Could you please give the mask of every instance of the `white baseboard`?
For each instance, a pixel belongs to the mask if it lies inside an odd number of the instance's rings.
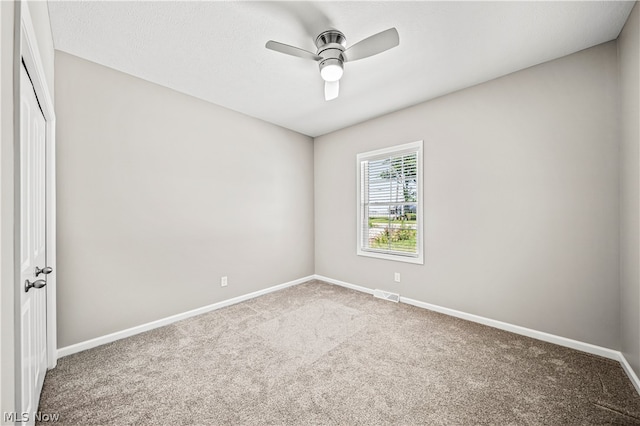
[[[401,296],[400,302],[408,304],[462,319],[481,324],[533,338],[543,341],[597,355],[607,358],[617,360],[619,359],[619,352],[611,349],[579,341],[512,324],[452,309],[431,304]]]
[[[127,329],[58,349],[57,358],[66,356],[170,324],[185,319],[228,306],[315,279],[325,282],[372,295],[375,290],[316,274],[229,299],[199,308]],[[500,329],[551,343],[556,344],[618,361],[629,378],[636,390],[640,395],[640,380],[622,353],[618,351],[579,341],[499,321],[420,301],[400,296],[400,302]]]
[[[400,296],[400,302],[474,322],[544,341],[573,349],[600,356],[620,362],[623,369],[640,395],[640,380],[633,370],[623,354],[619,351],[547,333],[476,315]],[[373,294],[373,290],[368,288],[319,275],[315,275],[313,278],[326,282],[369,294]]]
[[[632,368],[623,354],[619,351],[619,358],[618,360],[621,364],[623,369],[631,381],[635,388],[640,395],[640,380]]]
[[[185,319],[245,301],[257,297],[312,280],[315,276],[311,275],[261,290],[229,299],[192,310],[154,321],[82,342],[61,348],[57,350],[57,358],[63,357],[128,337],[176,322]]]
[[[374,290],[361,286],[333,279],[325,276],[319,275],[313,275],[314,279],[320,280],[329,283],[337,285],[351,289],[361,292],[373,295]]]

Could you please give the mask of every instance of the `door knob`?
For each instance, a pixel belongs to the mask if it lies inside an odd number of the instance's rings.
[[[26,281],[25,279],[25,292],[27,292],[32,288],[40,289],[47,285],[45,280],[37,280],[33,282],[31,282],[27,279]]]
[[[45,267],[41,269],[40,268],[36,266],[35,271],[35,275],[36,277],[41,274],[47,275],[51,273],[52,272],[52,268],[50,267]]]

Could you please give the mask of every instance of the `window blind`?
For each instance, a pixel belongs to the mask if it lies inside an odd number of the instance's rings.
[[[393,153],[369,158],[362,158],[360,164],[360,201],[361,246],[362,250],[396,255],[417,257],[419,253],[419,247],[418,228],[419,224],[418,175],[418,148],[407,151]]]

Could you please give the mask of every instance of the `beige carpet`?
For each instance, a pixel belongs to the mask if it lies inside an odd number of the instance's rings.
[[[135,424],[139,425],[218,424],[330,424],[343,425],[366,424],[524,424],[640,424],[640,398],[617,362],[403,304],[396,304],[336,286],[313,281],[61,359],[56,369],[47,373],[40,405],[41,412],[61,414],[61,424]]]

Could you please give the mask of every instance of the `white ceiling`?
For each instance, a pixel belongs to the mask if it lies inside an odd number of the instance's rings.
[[[202,2],[66,2],[49,0],[49,7],[55,48],[89,60],[237,111],[314,137],[617,38],[634,4],[620,1],[554,2],[270,2],[218,1]],[[338,99],[326,102],[317,63],[267,50],[264,46],[269,39],[315,51],[314,37],[325,29],[334,28],[344,32],[348,45],[391,27],[396,27],[400,36],[400,46],[376,56],[346,64]]]

